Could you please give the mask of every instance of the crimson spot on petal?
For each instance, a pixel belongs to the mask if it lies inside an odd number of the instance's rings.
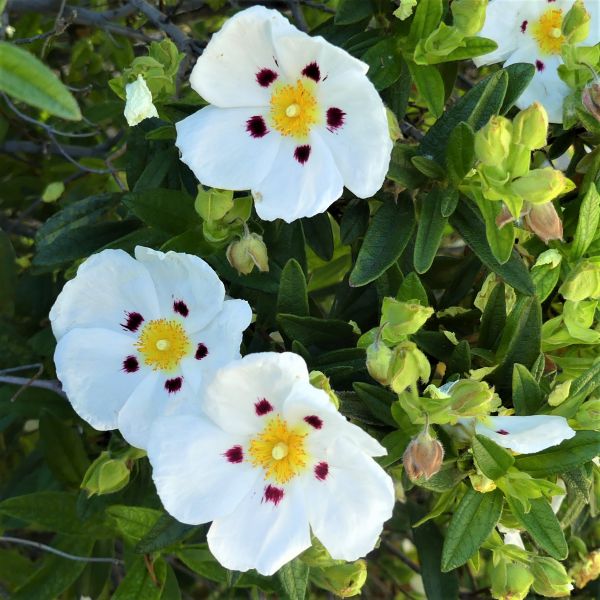
[[[205,344],[201,343],[199,343],[196,350],[195,357],[196,360],[200,360],[204,358],[208,355],[208,350]]]
[[[536,69],[540,72],[544,70],[545,66],[545,64],[539,59],[535,61],[535,63]]]
[[[265,397],[255,403],[255,411],[258,416],[263,416],[269,412],[273,411],[273,407],[270,403]]]
[[[321,429],[323,425],[323,422],[321,418],[316,415],[310,415],[305,417],[304,416],[304,421],[316,429]]]
[[[346,113],[340,109],[335,107],[332,107],[328,109],[326,114],[327,126],[330,132],[332,132],[343,125]]]
[[[181,389],[183,381],[183,377],[178,377],[166,380],[164,386],[169,394],[178,392]]]
[[[277,79],[278,75],[276,72],[268,68],[262,68],[256,75],[256,80],[258,84],[262,87],[267,87],[273,83]]]
[[[320,80],[320,69],[317,63],[313,61],[304,67],[302,71],[302,75],[313,80],[318,83]]]
[[[126,312],[126,319],[125,323],[122,323],[121,326],[124,329],[133,332],[137,331],[139,327],[144,320],[143,316],[137,312]]]
[[[173,310],[177,313],[178,313],[184,317],[187,317],[189,313],[189,310],[186,304],[183,300],[176,300],[173,304]]]
[[[139,362],[135,356],[127,356],[123,361],[123,365],[122,370],[128,373],[133,373],[139,371]]]
[[[243,461],[243,450],[240,445],[236,445],[226,451],[224,454],[229,463],[238,464]]]
[[[311,151],[311,147],[308,145],[302,145],[295,148],[294,157],[302,166],[308,161]]]
[[[495,432],[501,435],[509,435],[509,432],[503,429],[500,429]]]
[[[248,119],[246,123],[246,131],[254,138],[261,138],[265,136],[268,132],[267,126],[263,117],[259,115],[255,115]]]
[[[328,463],[323,461],[317,464],[314,469],[315,476],[318,480],[323,481],[327,478],[329,472],[329,468]]]
[[[276,507],[283,498],[284,494],[284,490],[276,487],[272,485],[267,485],[264,492],[263,502],[272,502]]]
[[[520,28],[521,32],[521,33],[525,33],[528,25],[528,21],[526,20],[524,20],[521,24]]]

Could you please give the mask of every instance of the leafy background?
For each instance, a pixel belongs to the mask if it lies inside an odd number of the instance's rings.
[[[250,301],[257,319],[244,336],[243,353],[288,349],[304,356],[310,368],[325,373],[341,401],[341,411],[382,441],[390,453],[381,462],[395,479],[399,501],[378,548],[367,559],[369,576],[362,593],[366,598],[490,598],[494,555],[503,556],[494,528],[499,518],[523,528],[530,548],[574,568],[598,543],[597,510],[600,480],[591,459],[599,452],[597,393],[600,386],[600,345],[572,337],[547,345],[542,323],[563,313],[563,299],[557,290],[582,260],[600,256],[598,123],[585,115],[569,129],[552,126],[548,144],[533,161],[555,160],[571,147],[566,173],[578,187],[561,198],[565,243],[551,242],[562,258],[560,265],[532,265],[547,246],[518,228],[518,242],[502,262],[486,235],[484,216],[458,189],[474,163],[473,134],[495,114],[515,115],[514,102],[534,74],[530,64],[477,70],[468,59],[484,47],[469,40],[460,52],[418,60],[417,46],[444,21],[451,22],[447,1],[420,0],[416,14],[403,22],[392,15],[398,4],[386,0],[272,1],[262,3],[285,12],[300,27],[322,36],[370,64],[369,76],[393,114],[391,126],[397,140],[385,186],[368,202],[346,193],[327,213],[291,223],[259,221],[242,193],[235,198],[199,188],[193,174],[178,160],[173,123],[204,105],[187,84],[187,75],[209,38],[234,11],[256,2],[215,0],[171,0],[154,5],[142,0],[70,3],[45,0],[0,0],[2,36],[0,43],[0,527],[0,595],[17,600],[89,597],[95,599],[264,598],[325,598],[342,589],[318,563],[296,559],[271,578],[225,571],[210,555],[205,542],[207,527],[182,526],[162,510],[144,453],[128,447],[117,432],[97,433],[75,415],[56,381],[52,358],[55,345],[47,315],[60,289],[84,258],[106,247],[132,250],[137,244],[198,254],[208,261],[228,285],[230,295]],[[517,414],[554,413],[573,419],[580,430],[572,440],[534,455],[512,456],[485,438],[476,438],[471,447],[457,446],[440,427],[436,431],[447,452],[441,472],[427,481],[411,482],[403,472],[401,457],[412,436],[420,431],[395,394],[370,378],[360,335],[379,325],[382,300],[388,296],[433,307],[435,314],[412,338],[439,375],[473,377],[472,370],[496,366],[486,379]],[[560,474],[568,497],[556,516],[544,498],[533,499],[529,513],[505,490],[479,494],[469,483],[475,468],[497,481],[511,468],[553,483]],[[123,117],[123,85],[141,69],[146,74],[148,53],[158,61],[154,94],[160,116],[129,129]],[[270,271],[240,275],[226,260],[226,247],[241,234],[240,219],[265,239]],[[498,277],[482,312],[473,302],[490,272]],[[556,407],[547,403],[550,392],[569,379],[568,397]],[[600,593],[597,581],[572,593],[591,600]],[[51,68],[64,85],[53,79],[32,55]],[[506,309],[511,291],[516,301]]]

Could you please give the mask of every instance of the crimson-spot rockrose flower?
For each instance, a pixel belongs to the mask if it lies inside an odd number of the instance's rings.
[[[192,524],[212,522],[207,538],[210,550],[219,562],[228,569],[245,571],[253,568],[265,575],[270,575],[311,545],[311,530],[334,558],[353,561],[373,550],[385,521],[391,517],[394,503],[394,489],[391,479],[371,457],[386,454],[386,450],[366,432],[349,422],[335,409],[326,393],[311,386],[306,364],[300,356],[290,353],[260,353],[249,355],[224,367],[218,371],[205,393],[202,413],[164,417],[154,425],[148,446],[148,452],[158,493],[166,510],[181,522]]]
[[[252,190],[258,215],[265,220],[281,218],[288,222],[323,212],[342,194],[344,185],[359,198],[369,198],[382,186],[389,164],[392,145],[384,104],[366,75],[369,66],[319,37],[311,37],[295,28],[277,11],[255,6],[236,14],[214,35],[193,69],[190,84],[210,105],[177,123],[177,142],[184,162],[190,167],[202,184],[230,190]]]
[[[88,258],[79,268],[75,278],[66,283],[50,313],[53,332],[58,341],[54,358],[58,377],[76,412],[98,430],[120,429],[126,440],[134,446],[145,448],[150,425],[158,416],[175,413],[201,402],[202,390],[215,370],[240,356],[239,350],[243,331],[249,324],[253,313],[245,300],[225,299],[224,286],[208,264],[196,256],[172,252],[164,253],[137,246],[134,258],[122,250],[105,250]]]

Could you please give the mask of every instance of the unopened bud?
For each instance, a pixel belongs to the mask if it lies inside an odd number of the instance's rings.
[[[600,577],[600,549],[596,549],[585,557],[582,561],[577,562],[570,570],[570,574],[574,581],[577,588],[580,589],[586,587],[589,582],[594,581]]]
[[[111,458],[109,452],[102,452],[100,456],[88,467],[81,484],[81,488],[87,492],[88,496],[108,494],[115,492],[123,488],[128,484],[130,477],[130,472],[124,460]]]
[[[382,385],[389,385],[389,377],[390,365],[393,354],[392,350],[381,341],[378,341],[368,346],[366,354],[366,363],[367,369],[372,378]]]
[[[590,30],[590,25],[591,15],[586,9],[583,0],[576,0],[570,9],[566,14],[562,22],[562,33],[570,44],[577,44],[582,43],[588,37]]]
[[[534,581],[532,587],[535,592],[545,597],[552,597],[554,598],[568,596],[573,587],[571,583],[572,579],[567,573],[563,565],[555,559],[548,557],[535,556],[532,560],[531,565],[531,572],[534,577]]]
[[[428,426],[426,429],[417,436],[411,440],[403,455],[403,462],[404,468],[408,476],[412,480],[416,480],[422,478],[427,480],[440,471],[444,455],[444,449],[441,443],[429,435]]]
[[[524,600],[528,594],[534,578],[527,568],[516,563],[508,563],[502,561],[497,565],[493,566],[491,570],[491,590],[492,598],[499,600]]]
[[[196,211],[205,222],[209,222],[217,221],[223,218],[229,210],[233,209],[234,203],[232,191],[213,188],[206,189],[199,184],[194,206]]]
[[[130,126],[134,126],[140,123],[143,119],[159,116],[156,108],[153,103],[152,94],[144,78],[139,74],[135,82],[130,83],[125,86],[126,102],[124,113],[125,118]]]
[[[533,204],[544,204],[556,198],[557,196],[573,189],[573,184],[562,172],[551,167],[547,167],[529,171],[528,173],[516,179],[511,183],[510,188],[513,193],[527,201]]]
[[[548,120],[548,115],[543,105],[538,102],[535,102],[526,109],[519,112],[513,122],[513,141],[524,146],[530,150],[539,149],[546,145],[547,140]]]
[[[340,403],[339,399],[332,388],[329,379],[325,374],[320,371],[310,371],[309,377],[309,381],[312,386],[318,389],[325,391],[328,395],[330,400],[335,407],[339,410]]]
[[[417,348],[416,344],[407,341],[400,344],[394,348],[389,373],[390,386],[394,392],[399,394],[409,387],[414,386],[420,378],[424,383],[428,381],[431,373],[431,367],[425,355]]]
[[[391,297],[387,297],[383,299],[382,308],[382,315],[381,319],[384,339],[390,343],[396,343],[404,340],[406,336],[417,332],[430,317],[434,312],[433,308],[423,306],[416,302],[403,302]]]
[[[525,216],[524,221],[527,228],[534,233],[546,244],[551,240],[562,240],[563,236],[563,227],[562,222],[552,202],[548,202],[544,204],[533,205]]]
[[[594,429],[600,421],[600,398],[591,398],[582,404],[576,414],[575,418],[579,426],[583,429]]]
[[[269,271],[267,249],[261,236],[255,233],[245,234],[242,239],[232,242],[227,249],[226,253],[227,259],[232,267],[236,269],[241,274],[248,275],[256,266],[260,272],[265,272]]]
[[[491,118],[489,122],[475,134],[475,150],[477,158],[485,165],[496,166],[500,167],[509,155],[512,136],[512,124],[507,118],[496,116]]]
[[[310,573],[311,579],[314,584],[322,589],[329,591],[337,596],[344,598],[355,596],[359,594],[367,579],[367,563],[363,560],[359,560],[352,563],[347,563],[328,567],[318,568],[312,568]]]
[[[472,486],[477,492],[482,493],[487,493],[492,491],[496,489],[496,485],[494,481],[488,478],[482,474],[477,473],[475,474],[470,474],[469,477]]]
[[[455,415],[463,418],[468,417],[486,416],[498,409],[501,403],[500,398],[487,383],[475,381],[471,379],[461,379],[454,384],[449,392],[451,397],[450,411]]]
[[[598,120],[600,121],[600,82],[591,82],[584,87],[582,94],[582,103],[590,114]]]

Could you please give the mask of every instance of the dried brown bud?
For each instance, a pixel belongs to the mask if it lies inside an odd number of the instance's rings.
[[[424,431],[409,443],[403,455],[403,462],[405,470],[411,480],[422,478],[426,480],[438,473],[441,467],[444,455],[444,449],[441,443],[437,440],[431,437],[427,431]]]
[[[587,85],[582,92],[582,103],[590,114],[600,121],[600,83],[596,82]]]
[[[563,234],[563,228],[561,219],[552,203],[550,202],[543,204],[533,205],[527,214],[524,219],[525,225],[545,243],[551,240],[562,240]]]
[[[500,229],[504,226],[514,221],[514,218],[504,203],[501,210],[496,217],[496,224]]]

